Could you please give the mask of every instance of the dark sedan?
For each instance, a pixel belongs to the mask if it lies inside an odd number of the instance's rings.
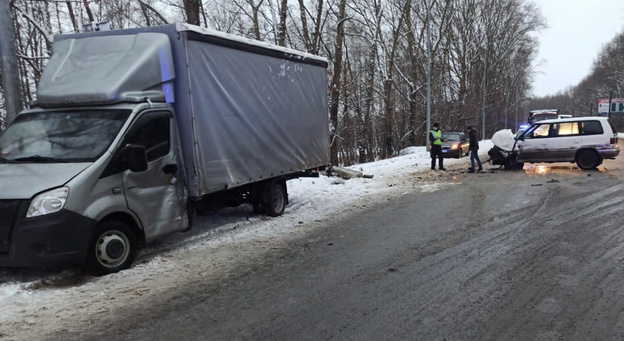
[[[442,141],[442,149],[443,157],[448,158],[460,158],[464,155],[468,155],[469,151],[469,141],[468,137],[465,133],[461,132],[443,132],[441,137]]]

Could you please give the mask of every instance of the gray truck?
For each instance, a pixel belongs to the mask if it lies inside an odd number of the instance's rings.
[[[154,239],[191,228],[195,204],[212,207],[252,203],[254,212],[280,216],[288,203],[286,180],[315,175],[329,163],[326,60],[317,56],[185,24],[173,24],[154,27],[56,36],[51,57],[40,79],[36,102],[19,114],[0,136],[0,267],[23,267],[80,264],[95,276],[116,272],[131,266],[139,247]]]

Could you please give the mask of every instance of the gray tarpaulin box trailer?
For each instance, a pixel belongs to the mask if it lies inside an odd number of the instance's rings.
[[[129,35],[144,33],[164,33],[169,37],[175,73],[173,104],[178,122],[190,195],[199,196],[263,179],[329,164],[326,61],[319,57],[186,24],[173,24],[162,26],[82,34],[78,36]],[[75,39],[75,34],[56,37],[60,40]],[[116,59],[105,59],[101,62],[117,63]],[[133,70],[133,72],[150,72],[150,70]],[[113,64],[117,69],[123,65]]]
[[[301,176],[318,176],[318,170],[329,164],[326,60],[309,54],[186,24],[174,24],[162,26],[56,36],[52,56],[41,77],[36,101],[31,108],[23,111],[0,136],[0,237],[0,266],[21,266],[80,263],[96,274],[115,272],[130,266],[136,253],[137,245],[190,227],[193,213],[191,202],[212,206],[252,203],[255,211],[275,216],[282,214],[288,202],[286,181]]]

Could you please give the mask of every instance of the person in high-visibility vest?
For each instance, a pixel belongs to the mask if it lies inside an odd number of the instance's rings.
[[[439,123],[435,122],[429,136],[430,146],[430,153],[432,161],[431,162],[431,170],[435,170],[436,157],[438,158],[439,168],[441,170],[445,170],[443,165],[442,144],[442,133],[439,127]]]

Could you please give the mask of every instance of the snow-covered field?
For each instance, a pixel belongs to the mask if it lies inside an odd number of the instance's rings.
[[[358,165],[350,168],[375,176],[371,179],[360,178],[345,180],[335,177],[305,178],[288,181],[290,203],[284,215],[276,218],[252,215],[252,209],[247,205],[199,217],[197,227],[187,233],[176,234],[151,244],[141,252],[131,269],[107,276],[96,278],[85,275],[78,269],[62,269],[51,271],[24,269],[0,269],[0,340],[29,340],[40,339],[47,335],[61,335],[65,332],[82,330],[94,321],[104,319],[118,308],[140,303],[154,297],[166,295],[168,291],[184,285],[189,281],[205,278],[226,277],[238,261],[261,260],[262,255],[286,245],[289,240],[302,237],[307,232],[341,215],[355,213],[393,197],[415,192],[433,191],[460,181],[453,175],[468,168],[469,158],[445,159],[446,172],[430,171],[430,158],[424,147],[413,147],[402,152],[402,156],[376,162]],[[491,147],[491,141],[481,141],[480,153],[483,163],[487,160],[487,152]]]

